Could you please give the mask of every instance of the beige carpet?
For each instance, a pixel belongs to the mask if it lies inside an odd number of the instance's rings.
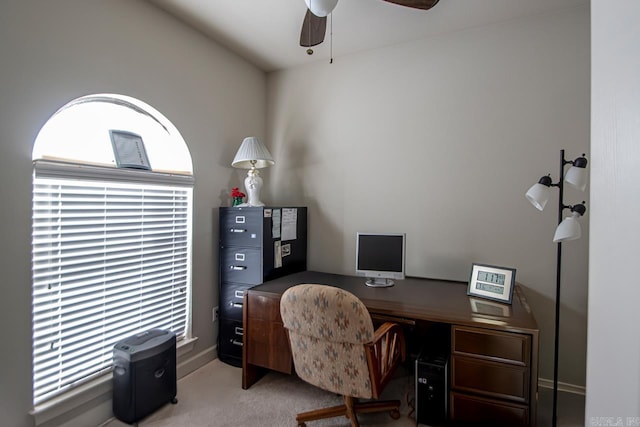
[[[295,377],[272,372],[266,375],[248,390],[241,390],[241,369],[227,365],[216,359],[193,373],[178,381],[178,405],[168,404],[138,423],[141,427],[154,426],[188,427],[289,426],[296,426],[295,417],[296,413],[334,405],[341,403],[340,397],[307,384]],[[382,398],[402,400],[401,418],[395,421],[386,413],[358,415],[361,426],[415,427],[414,413],[407,403],[409,399],[413,399],[413,376],[400,372],[385,390]],[[308,427],[351,426],[345,417],[308,422]],[[120,427],[128,425],[114,419],[103,427]]]
[[[340,398],[309,385],[294,377],[271,372],[248,390],[241,390],[241,369],[229,366],[216,359],[193,373],[178,381],[178,405],[168,404],[139,423],[140,427],[277,427],[296,426],[295,417],[296,413],[340,403]],[[407,403],[407,398],[412,399],[414,391],[413,376],[403,371],[388,385],[382,397],[389,399],[400,399],[402,403],[400,420],[392,420],[387,413],[359,415],[362,426],[415,427],[414,415]],[[558,410],[558,427],[584,427],[584,396],[567,393],[559,393]],[[538,427],[547,427],[551,425],[552,389],[539,388]],[[346,417],[307,422],[308,427],[349,427]],[[101,427],[124,427],[128,425],[114,419],[106,423]]]

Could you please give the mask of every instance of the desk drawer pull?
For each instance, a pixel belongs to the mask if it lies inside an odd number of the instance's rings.
[[[236,335],[238,335],[242,336],[243,334],[243,327],[235,327],[234,330]]]
[[[229,341],[231,342],[231,344],[242,347],[243,345],[242,341],[239,341],[234,339],[234,340]]]
[[[248,231],[245,229],[235,228],[231,228],[229,231],[232,233],[244,233]]]
[[[236,266],[232,265],[228,268],[231,270],[236,271],[240,271],[245,270],[248,268],[245,266]]]

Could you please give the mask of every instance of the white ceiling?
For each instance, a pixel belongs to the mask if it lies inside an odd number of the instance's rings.
[[[361,51],[383,47],[460,30],[538,14],[544,14],[589,3],[589,0],[441,0],[431,10],[425,11],[400,6],[380,0],[339,0],[333,12],[333,37],[331,43],[329,19],[324,43],[314,47],[314,55],[308,56],[305,48],[298,46],[302,22],[306,9],[305,0],[149,0],[153,3],[233,50],[265,71],[272,71],[320,60],[330,60],[332,47],[333,58]]]

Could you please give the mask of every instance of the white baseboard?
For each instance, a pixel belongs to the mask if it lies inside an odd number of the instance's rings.
[[[215,345],[204,350],[199,353],[192,356],[184,360],[180,360],[177,366],[177,378],[179,379],[193,372],[208,363],[217,358],[217,346]]]
[[[558,382],[558,391],[566,392],[576,394],[582,395],[586,395],[586,387],[568,383]],[[542,378],[538,378],[538,383],[539,387],[547,388],[549,389],[553,389],[553,380],[546,379]]]

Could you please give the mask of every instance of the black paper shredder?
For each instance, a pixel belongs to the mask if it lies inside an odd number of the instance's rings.
[[[168,402],[177,403],[176,396],[177,392],[176,367],[176,338],[174,332],[158,329],[154,329],[128,337],[114,345],[113,356],[113,395],[112,400],[114,417],[126,423],[134,423],[147,416]]]

